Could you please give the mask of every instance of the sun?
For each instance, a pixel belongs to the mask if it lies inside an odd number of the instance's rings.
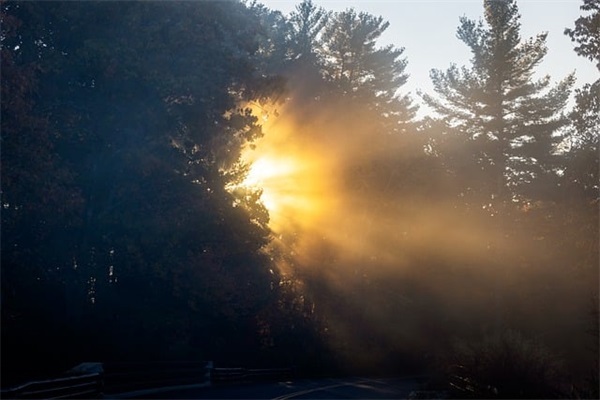
[[[285,158],[263,155],[255,161],[251,163],[248,174],[241,184],[244,186],[258,188],[262,190],[261,200],[263,204],[271,214],[276,213],[289,204],[290,200],[286,193],[288,189],[286,182],[289,182],[291,176],[297,173],[299,169],[298,162],[290,157]]]
[[[240,185],[248,188],[261,189],[260,201],[269,212],[269,227],[276,233],[282,233],[299,225],[305,225],[316,218],[323,206],[318,176],[314,172],[314,166],[310,159],[299,154],[281,152],[277,154],[261,150],[257,147],[255,151],[257,158],[250,163],[249,172]]]
[[[324,163],[325,158],[320,150],[302,140],[301,127],[282,116],[263,121],[262,131],[265,135],[243,150],[241,160],[248,168],[248,173],[241,183],[237,184],[237,188],[257,189],[261,191],[260,201],[269,212],[269,227],[275,234],[288,233],[292,230],[299,229],[314,224],[328,207],[328,192],[332,186],[327,181],[326,167]],[[258,116],[264,113],[264,107],[250,109]]]

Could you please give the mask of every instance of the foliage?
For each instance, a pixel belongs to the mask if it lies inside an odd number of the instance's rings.
[[[391,120],[388,126],[389,132],[403,132],[409,127],[405,124],[414,117],[416,110],[408,96],[399,96],[398,91],[406,82],[408,77],[405,71],[408,62],[401,57],[404,49],[391,46],[376,48],[376,41],[389,26],[389,22],[385,22],[382,17],[376,17],[364,12],[358,13],[352,9],[333,14],[324,29],[322,38],[323,56],[323,73],[326,81],[333,85],[335,94],[357,99],[366,108],[372,108],[378,114]]]
[[[3,237],[2,243],[3,345],[12,350],[2,353],[3,361],[13,373],[26,368],[36,351],[45,361],[39,365],[75,363],[84,359],[125,357],[151,359],[173,357],[169,343],[181,343],[179,354],[206,358],[221,350],[223,358],[231,357],[250,342],[259,340],[253,315],[273,301],[267,258],[260,252],[269,231],[253,222],[245,210],[233,208],[233,197],[224,189],[228,178],[226,172],[237,162],[242,146],[262,134],[256,118],[238,105],[245,100],[273,94],[273,81],[263,76],[250,61],[258,46],[256,40],[257,21],[240,3],[85,3],[31,2],[27,3],[3,3],[2,165]],[[45,292],[46,304],[31,301]],[[44,324],[56,327],[50,332],[42,328]]]
[[[593,83],[585,85],[575,92],[575,106],[570,115],[573,127],[573,131],[570,138],[572,149],[569,155],[566,173],[566,177],[573,187],[585,193],[587,197],[593,200],[600,198],[598,183],[598,158],[600,134],[600,78]],[[579,45],[574,48],[577,54],[596,62],[600,71],[600,2],[593,0],[584,0],[581,10],[592,13],[575,20],[575,29],[567,28],[564,32]]]
[[[426,94],[422,96],[425,102],[439,114],[447,130],[463,136],[472,158],[467,168],[473,171],[480,170],[482,175],[477,184],[493,198],[508,199],[518,195],[528,198],[542,194],[553,180],[558,161],[555,152],[560,140],[560,129],[568,122],[561,112],[565,106],[574,80],[572,74],[551,88],[549,76],[533,81],[532,74],[547,52],[545,44],[546,34],[541,34],[527,40],[521,40],[518,9],[515,1],[485,1],[484,5],[485,11],[485,24],[463,17],[457,33],[458,38],[470,48],[472,55],[470,68],[453,65],[446,71],[432,70],[431,76],[438,98]]]
[[[597,62],[598,69],[600,69],[600,2],[597,0],[583,0],[583,5],[580,7],[582,11],[590,12],[591,14],[579,17],[575,22],[575,29],[569,28],[565,29],[565,34],[569,36],[571,40],[579,44],[575,48],[576,54]]]
[[[303,58],[309,61],[318,57],[318,52],[320,49],[320,44],[321,35],[330,18],[330,13],[328,13],[322,8],[318,8],[313,4],[311,0],[305,0],[297,5],[295,11],[291,13],[289,17],[291,42],[291,54],[293,59]]]
[[[474,397],[479,398],[556,398],[560,394],[558,385],[561,380],[561,369],[560,364],[543,345],[533,340],[527,339],[517,332],[512,330],[485,337],[479,342],[458,342],[455,346],[449,360],[449,372],[457,376],[470,387],[475,389]],[[459,393],[460,397],[464,396],[468,391]]]

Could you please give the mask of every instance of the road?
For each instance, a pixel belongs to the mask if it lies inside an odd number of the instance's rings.
[[[148,399],[269,399],[276,400],[299,399],[407,399],[410,393],[416,390],[424,383],[424,379],[416,377],[394,378],[384,378],[380,379],[356,377],[358,378],[334,379],[323,379],[313,380],[307,379],[272,382],[246,383],[223,385],[214,385],[192,388],[164,389],[158,392],[145,392],[129,398]]]

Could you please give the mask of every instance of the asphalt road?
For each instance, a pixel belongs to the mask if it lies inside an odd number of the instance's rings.
[[[394,378],[384,378],[380,379],[356,377],[344,379],[325,379],[311,380],[307,379],[272,382],[245,383],[222,385],[213,385],[202,387],[195,387],[164,389],[158,392],[145,392],[129,398],[146,399],[270,399],[275,400],[298,399],[407,399],[411,392],[418,390],[425,381],[416,377]]]

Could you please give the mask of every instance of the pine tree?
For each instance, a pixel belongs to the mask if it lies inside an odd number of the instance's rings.
[[[596,62],[596,66],[600,70],[600,0],[583,0],[583,5],[579,8],[583,11],[591,12],[591,14],[586,16],[582,16],[576,20],[574,29],[567,28],[565,32],[572,40],[579,44],[575,49],[577,54]]]
[[[540,191],[542,186],[550,187],[555,173],[556,163],[555,150],[561,139],[559,133],[567,121],[561,112],[567,102],[574,79],[572,74],[552,87],[549,75],[539,79],[533,79],[533,74],[547,52],[545,43],[547,34],[543,33],[526,40],[521,40],[518,8],[515,0],[484,0],[485,21],[474,21],[462,16],[457,33],[458,38],[470,48],[472,55],[470,68],[453,65],[445,71],[431,70],[431,76],[437,97],[422,94],[424,101],[438,113],[447,130],[462,134],[474,156],[470,169],[482,172],[477,186],[484,191],[484,196],[506,200],[522,196],[528,197],[532,195],[531,188]],[[537,186],[526,185],[535,182]]]
[[[576,91],[575,98],[576,105],[570,115],[574,130],[571,139],[572,148],[569,153],[566,177],[570,182],[577,183],[591,198],[595,199],[599,198],[598,171],[599,162],[598,157],[600,137],[600,78],[594,82],[586,85]],[[589,14],[582,16],[575,21],[575,29],[565,29],[565,34],[569,36],[573,42],[578,43],[574,51],[579,55],[585,57],[595,63],[600,72],[600,0],[584,0],[580,10],[589,12]]]
[[[290,14],[288,19],[290,26],[290,44],[291,56],[295,59],[304,58],[311,62],[315,62],[319,45],[320,36],[329,18],[329,13],[320,7],[316,7],[311,0],[305,0],[296,6],[295,10]]]
[[[323,32],[323,48],[321,56],[323,60],[323,75],[337,95],[355,99],[378,115],[388,120],[388,131],[402,131],[407,129],[406,122],[414,117],[416,110],[408,96],[398,95],[398,89],[407,82],[408,76],[405,72],[407,60],[402,57],[404,49],[391,46],[377,47],[376,42],[390,24],[382,18],[363,12],[357,14],[352,8],[335,14],[329,20]]]
[[[285,48],[286,60],[282,75],[286,78],[287,86],[294,95],[295,101],[304,104],[319,96],[323,90],[323,79],[320,72],[322,61],[319,54],[321,47],[321,37],[325,26],[330,16],[330,12],[314,5],[311,0],[304,0],[286,17]]]
[[[574,111],[572,117],[576,130],[579,135],[578,139],[584,143],[595,145],[597,149],[600,132],[600,78],[591,84],[587,84],[581,89],[576,91],[576,106]],[[565,30],[565,34],[578,44],[575,48],[575,52],[579,55],[588,59],[596,63],[596,66],[600,72],[600,0],[584,0],[580,10],[591,12],[586,16],[582,16],[576,20],[574,29],[569,28]]]

